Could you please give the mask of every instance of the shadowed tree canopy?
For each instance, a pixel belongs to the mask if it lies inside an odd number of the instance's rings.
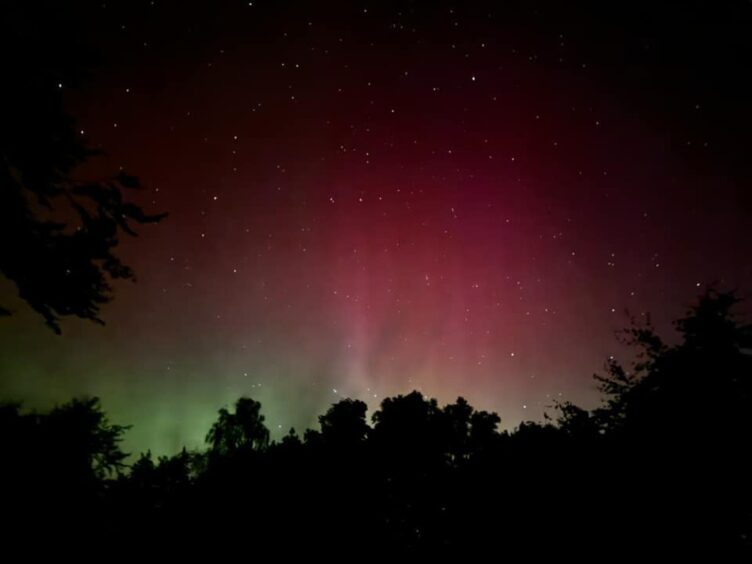
[[[112,298],[111,279],[134,279],[134,272],[114,254],[121,234],[136,235],[132,225],[159,221],[166,214],[150,215],[124,198],[124,191],[141,188],[138,180],[122,171],[102,180],[80,181],[76,179],[77,168],[98,153],[89,147],[65,108],[63,94],[66,88],[80,81],[91,58],[82,41],[73,11],[65,9],[65,3],[11,0],[0,5],[0,57],[7,80],[0,92],[0,274],[16,286],[19,297],[44,318],[47,325],[59,334],[59,318],[71,315],[101,323],[99,309]],[[0,315],[11,315],[10,309],[0,304]]]
[[[739,321],[732,310],[741,301],[734,293],[709,289],[675,326],[682,338],[679,344],[668,347],[650,325],[634,326],[626,331],[626,341],[638,350],[636,361],[629,370],[614,360],[608,362],[606,376],[595,376],[607,402],[592,414],[604,432],[615,431],[640,434],[645,437],[667,434],[689,438],[729,432],[749,433],[752,429],[752,327]],[[570,406],[566,419],[569,424],[575,424],[574,411]],[[582,422],[584,414],[578,412],[577,416]]]
[[[322,438],[331,445],[346,447],[356,445],[367,439],[370,429],[366,421],[367,404],[359,400],[344,399],[331,406],[324,415],[319,416]]]
[[[582,556],[665,554],[682,561],[708,554],[707,561],[748,561],[752,550],[752,494],[748,448],[752,430],[752,378],[751,329],[734,316],[735,294],[710,290],[676,324],[680,338],[670,346],[647,324],[627,329],[627,340],[638,348],[637,360],[626,368],[611,360],[607,374],[598,378],[606,401],[593,411],[565,401],[558,405],[556,421],[521,423],[515,430],[498,431],[499,415],[475,409],[464,397],[444,406],[417,391],[384,399],[368,425],[366,403],[348,398],[337,402],[319,417],[320,431],[306,431],[301,439],[294,431],[272,442],[258,401],[242,396],[231,409],[222,409],[206,437],[208,449],[152,459],[150,452],[133,461],[130,472],[123,472],[125,457],[118,444],[125,427],[110,424],[95,400],[76,400],[45,413],[21,413],[16,404],[0,405],[0,491],[12,518],[10,539],[26,534],[37,538],[78,539],[81,531],[111,547],[125,537],[144,549],[167,548],[192,554],[201,541],[215,552],[249,546],[282,555],[331,556],[333,547],[345,554],[367,551],[369,556],[455,557],[464,561],[500,550],[509,555]]]
[[[250,398],[242,397],[235,403],[235,412],[232,413],[225,408],[219,409],[219,418],[212,426],[206,438],[212,452],[219,454],[230,454],[242,450],[254,450],[259,451],[265,449],[269,443],[269,431],[264,424],[265,418],[260,412],[262,404]]]
[[[7,404],[0,406],[0,437],[6,456],[2,468],[4,474],[23,476],[27,480],[34,476],[41,481],[35,486],[40,490],[51,485],[58,486],[62,484],[73,493],[72,488],[95,489],[102,480],[114,476],[125,467],[126,453],[121,450],[120,444],[123,434],[129,427],[111,423],[102,408],[99,399],[94,397],[73,400],[59,406],[44,414],[35,412],[23,413],[18,404]]]

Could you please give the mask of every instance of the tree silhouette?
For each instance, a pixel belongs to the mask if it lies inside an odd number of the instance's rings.
[[[127,537],[145,548],[161,547],[188,556],[201,541],[216,554],[247,542],[257,553],[272,551],[279,555],[331,556],[334,549],[346,554],[467,559],[502,551],[508,555],[558,557],[569,554],[595,557],[660,555],[675,559],[705,556],[722,561],[747,561],[752,553],[752,467],[747,452],[752,432],[750,328],[734,317],[735,294],[710,290],[676,324],[681,340],[669,346],[648,324],[628,328],[626,340],[637,348],[636,359],[628,368],[609,360],[606,375],[597,378],[604,404],[590,411],[567,401],[557,405],[557,416],[544,422],[524,421],[515,430],[498,432],[499,415],[474,409],[463,397],[443,407],[416,391],[384,399],[368,426],[366,404],[358,400],[340,400],[319,417],[320,430],[306,430],[302,439],[292,430],[278,441],[271,440],[258,402],[242,396],[231,410],[223,408],[207,435],[207,450],[153,458],[149,452],[134,461],[127,474],[119,441],[126,427],[109,424],[96,399],[75,400],[45,413],[24,413],[17,404],[0,405],[0,475],[5,513],[15,525],[8,528],[16,539],[30,522],[34,536],[79,542],[83,530],[109,547]]]
[[[109,508],[112,482],[125,468],[126,453],[121,450],[120,443],[126,427],[110,423],[97,398],[75,399],[54,409],[47,413],[22,412],[17,405],[7,405],[0,410],[0,439],[4,445],[0,467],[0,496],[3,500],[2,515],[6,547],[43,538],[59,551],[80,544],[83,535],[88,535],[92,543],[107,535],[111,524]]]
[[[609,361],[606,376],[595,376],[606,399],[605,405],[593,413],[606,431],[622,431],[652,436],[658,433],[671,433],[679,437],[696,439],[695,433],[705,436],[739,431],[745,434],[752,430],[752,356],[749,351],[752,344],[752,326],[740,323],[732,310],[741,300],[733,293],[709,289],[675,326],[683,340],[676,345],[668,347],[649,324],[631,327],[626,333],[626,342],[637,348],[637,358],[630,371],[614,360]]]
[[[90,473],[90,480],[101,480],[115,475],[124,468],[124,461],[128,455],[119,448],[122,436],[129,427],[111,424],[101,407],[99,398],[75,399],[54,409],[47,415],[41,419],[42,432],[58,458],[58,467],[69,467],[71,471],[80,474]]]
[[[363,401],[348,399],[344,399],[330,407],[326,414],[319,417],[322,437],[324,441],[333,446],[342,448],[355,447],[367,439],[370,429],[366,421],[367,406]]]
[[[250,398],[242,397],[235,403],[235,412],[231,413],[225,408],[219,409],[219,418],[212,426],[206,438],[212,452],[221,455],[231,454],[243,450],[252,450],[259,451],[265,449],[269,443],[269,431],[264,424],[265,417],[260,413],[261,404]]]
[[[12,77],[0,92],[0,273],[16,286],[19,297],[43,317],[50,328],[60,334],[60,317],[75,316],[101,323],[100,306],[112,298],[111,279],[134,279],[134,272],[114,254],[121,233],[136,235],[132,225],[158,222],[165,214],[150,215],[123,197],[126,191],[140,189],[138,180],[122,171],[98,182],[76,180],[77,168],[99,153],[89,147],[65,109],[62,90],[81,79],[88,57],[74,19],[61,3],[50,2],[34,3],[12,0],[0,6],[0,48],[5,76]],[[0,307],[0,315],[11,315],[9,307]]]
[[[447,405],[443,410],[446,428],[448,454],[454,464],[460,463],[469,457],[471,448],[470,443],[471,418],[473,413],[473,409],[464,398],[460,397],[455,404]]]
[[[442,433],[442,417],[441,410],[435,399],[426,400],[420,392],[414,391],[409,394],[383,399],[379,410],[374,413],[372,418],[374,423],[373,436],[375,449],[383,449],[384,459],[400,464],[429,464],[443,458],[446,452],[445,437]]]
[[[637,349],[636,359],[628,369],[613,359],[608,362],[606,376],[595,376],[605,400],[602,406],[590,413],[570,404],[560,405],[559,427],[579,442],[597,434],[602,437],[598,463],[612,468],[609,478],[600,482],[610,493],[611,503],[622,507],[621,524],[638,519],[641,523],[640,542],[676,552],[690,540],[697,550],[715,547],[716,555],[730,556],[747,547],[752,536],[752,489],[747,478],[752,470],[746,451],[752,432],[752,358],[749,347],[752,334],[750,326],[738,321],[733,310],[740,300],[734,293],[708,289],[675,325],[682,339],[676,345],[667,345],[649,324],[635,325],[626,331],[626,342]],[[602,534],[615,535],[615,529],[601,530]]]

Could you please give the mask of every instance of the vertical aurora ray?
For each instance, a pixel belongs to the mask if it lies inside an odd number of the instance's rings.
[[[752,280],[748,202],[722,161],[701,146],[707,134],[697,113],[713,107],[693,91],[676,101],[678,117],[666,123],[655,118],[649,101],[639,107],[628,80],[596,63],[602,47],[529,14],[507,14],[487,5],[399,10],[390,4],[362,13],[351,6],[330,8],[303,2],[287,11],[273,5],[220,2],[201,9],[114,3],[109,11],[88,13],[86,22],[106,62],[86,87],[65,93],[86,137],[107,152],[97,165],[106,171],[123,165],[150,189],[140,197],[146,207],[170,212],[168,220],[121,244],[122,254],[138,273],[138,284],[116,284],[116,300],[104,309],[106,328],[65,320],[63,337],[52,336],[3,285],[0,296],[21,313],[0,321],[0,395],[41,406],[85,393],[99,395],[114,421],[133,424],[127,448],[163,452],[200,444],[218,408],[246,393],[261,401],[274,434],[316,425],[316,417],[341,396],[360,397],[373,409],[384,396],[418,389],[447,403],[462,395],[479,408],[499,411],[505,428],[540,415],[554,400],[565,398],[587,405],[595,401],[591,376],[609,355],[620,353],[613,332],[635,315],[650,311],[661,329],[697,294],[697,284],[716,280],[748,289]]]

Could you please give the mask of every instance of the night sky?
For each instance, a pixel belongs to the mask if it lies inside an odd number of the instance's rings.
[[[138,283],[116,283],[114,301],[102,310],[106,326],[65,318],[59,337],[20,302],[4,298],[19,314],[0,321],[0,393],[42,407],[82,394],[99,395],[114,422],[134,424],[126,448],[167,452],[200,444],[218,409],[245,394],[261,401],[274,434],[316,425],[316,416],[341,397],[359,397],[375,409],[383,397],[416,389],[445,403],[463,395],[476,407],[498,411],[505,429],[541,415],[557,398],[592,406],[598,401],[592,378],[610,355],[626,358],[614,332],[649,311],[662,332],[708,283],[751,289],[750,88],[752,6],[746,2],[607,3],[581,4],[538,2],[168,2],[87,2],[71,15],[99,59],[86,83],[60,87],[86,141],[107,153],[81,174],[127,169],[149,189],[135,197],[149,212],[169,211],[169,218],[122,240],[119,253],[136,270]],[[2,281],[0,294],[11,297],[14,289]]]

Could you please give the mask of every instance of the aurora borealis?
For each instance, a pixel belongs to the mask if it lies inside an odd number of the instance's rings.
[[[0,394],[42,406],[83,394],[98,395],[114,421],[137,424],[128,432],[129,449],[165,452],[200,444],[217,410],[245,394],[261,401],[271,427],[279,433],[315,425],[315,417],[340,397],[358,397],[373,407],[385,396],[417,389],[446,403],[462,395],[478,408],[498,411],[505,428],[538,417],[558,398],[591,405],[597,400],[590,376],[621,351],[613,332],[648,311],[662,331],[707,283],[752,288],[748,141],[743,137],[750,120],[738,64],[747,48],[732,31],[749,19],[749,5],[709,12],[711,3],[661,9],[643,23],[639,1],[629,14],[535,3],[445,2],[213,2],[197,3],[132,1],[83,4],[80,17],[102,60],[84,85],[60,87],[85,139],[107,153],[92,165],[96,171],[125,167],[149,189],[138,200],[147,210],[170,212],[162,224],[140,228],[140,237],[122,240],[120,254],[135,269],[139,282],[116,284],[114,301],[103,309],[106,326],[65,319],[58,337],[19,302],[11,302],[18,314],[0,321]],[[692,30],[706,18],[719,21],[718,31],[703,37]],[[2,296],[13,296],[13,287],[0,285]]]

